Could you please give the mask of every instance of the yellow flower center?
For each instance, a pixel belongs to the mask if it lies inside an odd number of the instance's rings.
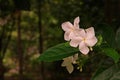
[[[84,37],[83,39],[84,43],[86,40]]]
[[[70,31],[72,32],[76,29],[73,28],[71,28]]]

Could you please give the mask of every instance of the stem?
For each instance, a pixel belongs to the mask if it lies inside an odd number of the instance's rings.
[[[38,0],[38,14],[39,20],[38,24],[39,36],[39,53],[42,54],[43,50],[43,33],[41,19],[41,0]],[[40,64],[41,70],[42,80],[45,80],[44,71],[44,62],[41,62],[41,66]]]
[[[20,20],[21,16],[21,11],[17,11],[17,26],[18,34],[17,32],[18,35],[17,40],[18,38],[17,42],[18,40],[18,48],[19,62],[19,79],[22,80],[23,80],[23,56],[21,42],[21,29],[20,24],[21,18]]]

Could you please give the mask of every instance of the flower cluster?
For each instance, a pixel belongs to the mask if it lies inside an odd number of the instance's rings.
[[[70,42],[70,46],[74,47],[78,47],[81,53],[85,55],[86,55],[88,54],[91,49],[92,51],[92,47],[97,43],[97,37],[96,39],[94,29],[95,28],[91,27],[87,29],[80,28],[79,25],[80,20],[79,17],[76,17],[74,20],[74,24],[70,23],[69,21],[62,23],[62,28],[65,32],[64,37],[65,40]],[[76,59],[77,61],[76,57],[74,60],[74,56],[76,55],[68,57],[64,59],[62,60],[64,60],[62,64],[62,66],[65,66],[70,74],[73,70],[73,67],[71,66],[73,62],[74,63]]]
[[[97,43],[97,37],[96,39],[94,29],[95,28],[91,27],[87,29],[85,29],[79,28],[79,20],[80,22],[79,17],[77,17],[76,19],[75,17],[74,24],[73,26],[70,22],[64,22],[62,25],[62,29],[65,31],[64,38],[66,41],[70,41],[70,45],[73,47],[78,47],[79,45],[79,49],[81,53],[85,54],[85,55],[89,53],[90,49]]]
[[[62,59],[64,60],[62,64],[61,65],[62,67],[66,67],[67,71],[70,73],[72,73],[74,69],[73,65],[71,64],[76,64],[77,62],[76,61],[78,58],[78,54],[73,55],[75,56],[70,56],[66,58]]]

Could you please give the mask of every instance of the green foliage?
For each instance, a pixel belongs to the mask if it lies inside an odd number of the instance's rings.
[[[113,65],[113,63],[112,59],[108,58],[105,58],[105,61],[103,58],[102,60],[98,65],[97,69],[96,70],[91,79],[92,80],[101,73]]]
[[[119,74],[120,76],[120,64],[114,64],[114,65],[106,69],[102,72],[98,73],[98,75],[94,76],[95,77],[91,80],[119,80],[120,78]]]
[[[115,47],[115,33],[111,26],[110,26],[107,24],[104,23],[96,25],[98,33],[102,35],[103,36],[103,40],[106,42],[109,47]]]
[[[118,62],[120,58],[120,54],[118,54],[116,50],[112,48],[104,48],[103,51],[105,54],[106,55],[112,58],[116,64]]]
[[[116,49],[117,46],[117,49],[120,49],[120,30],[119,28],[116,34],[116,39],[115,37],[115,33],[111,26],[107,24],[100,24],[97,23],[101,23],[105,21],[104,13],[108,12],[109,11],[104,12],[104,3],[102,2],[107,2],[102,0],[97,1],[93,0],[75,0],[77,1],[71,0],[67,1],[63,0],[37,0],[25,0],[27,1],[21,0],[0,0],[0,16],[4,18],[7,15],[11,14],[16,15],[12,12],[17,9],[22,10],[27,10],[31,9],[31,11],[27,12],[22,11],[21,20],[21,32],[22,38],[21,36],[22,43],[22,47],[24,55],[24,62],[26,67],[30,61],[31,64],[30,58],[36,53],[38,53],[38,48],[36,47],[40,44],[38,44],[38,38],[39,34],[38,29],[38,23],[39,17],[38,19],[38,14],[33,13],[38,11],[39,8],[41,11],[41,21],[43,33],[42,33],[44,49],[57,44],[63,42],[62,32],[61,27],[61,23],[68,20],[73,22],[74,17],[80,16],[81,21],[80,22],[80,27],[86,27],[93,26],[96,27],[95,33],[96,32],[97,33],[96,29],[100,35],[98,37],[100,42],[96,45],[103,48],[96,50],[98,53],[92,54],[93,50],[90,54],[87,55],[89,56],[93,55],[92,56],[99,59],[100,61],[103,60],[107,61],[106,56],[106,55],[112,59],[116,64],[119,60],[120,56],[117,52]],[[40,61],[44,61],[48,62],[52,61],[61,60],[66,57],[70,56],[78,52],[79,52],[79,50],[70,46],[68,43],[62,43],[47,50],[41,54],[38,59]],[[8,56],[9,58],[12,56],[11,60],[12,59],[16,58],[15,60],[20,59],[17,57],[15,57],[19,54],[16,54],[17,46],[16,42],[17,34],[17,27],[15,24],[15,29],[11,27],[9,30],[9,26],[0,27],[0,31],[3,32],[2,28],[5,28],[5,36],[9,36],[10,32],[10,31],[14,30],[13,31],[11,35],[12,37],[11,42],[8,38],[3,37],[2,44],[8,44],[7,41],[10,41],[10,43],[7,49],[7,53],[12,54]],[[98,71],[98,73],[95,77],[95,80],[102,80],[100,77],[99,77],[100,73],[104,73],[105,74],[110,73],[106,71],[108,67]],[[84,65],[88,59],[84,57],[83,56],[79,58]],[[96,56],[99,53],[102,53],[104,57]],[[116,75],[120,75],[119,72],[115,73],[113,72],[110,72]],[[37,7],[39,6],[39,2],[41,2],[41,7]],[[3,45],[2,48],[6,48],[6,45]],[[113,21],[117,19],[113,18]],[[7,64],[10,61],[6,61]],[[92,64],[96,65],[96,62]],[[114,80],[118,80],[115,77]],[[95,26],[94,25],[94,24],[99,24]],[[115,43],[115,38],[116,40],[116,46]],[[88,60],[92,60],[92,58],[91,58]],[[96,78],[98,75],[99,79],[97,78]],[[103,80],[104,80],[108,78],[104,78]],[[109,16],[108,14],[108,18],[109,20]],[[95,50],[93,47],[94,51],[96,51]],[[119,20],[118,23],[119,25]],[[92,65],[91,63],[90,66]]]
[[[120,58],[120,57],[119,53],[115,50],[116,46],[115,45],[115,35],[114,31],[109,25],[105,24],[100,24],[96,25],[97,27],[97,32],[99,36],[98,37],[98,43],[96,45],[98,46],[94,48],[96,49],[96,50],[100,52],[100,51],[105,55],[112,58],[116,64],[119,60]]]
[[[116,33],[116,46],[119,50],[120,48],[120,28],[119,28]]]
[[[49,62],[54,61],[61,60],[66,57],[70,56],[78,52],[79,50],[70,46],[68,43],[62,43],[58,45],[51,48],[50,48],[41,54],[38,59],[40,61],[45,61]]]

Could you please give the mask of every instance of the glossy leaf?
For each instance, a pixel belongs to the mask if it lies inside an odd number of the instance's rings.
[[[38,59],[40,61],[44,61],[49,62],[54,61],[61,60],[66,57],[70,56],[80,51],[76,48],[71,47],[68,43],[62,43],[60,44],[55,46],[51,48],[50,48],[41,54]]]
[[[120,80],[120,64],[116,64],[112,66],[100,73],[100,74],[96,76],[91,80]]]
[[[107,56],[111,57],[114,61],[116,63],[119,61],[120,57],[120,55],[115,49],[111,48],[104,48],[103,51]]]

